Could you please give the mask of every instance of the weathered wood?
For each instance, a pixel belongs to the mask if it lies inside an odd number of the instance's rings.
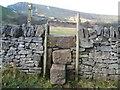
[[[79,42],[80,38],[79,40],[80,35],[79,37],[80,24],[80,13],[78,13],[77,16],[77,25],[76,38],[76,61],[75,74],[75,80],[78,80],[78,71],[79,59]]]
[[[29,3],[28,6],[28,22],[27,23],[29,27],[31,26],[31,22],[32,16],[31,17],[32,9],[32,3]]]
[[[44,55],[43,68],[43,76],[47,75],[46,74],[46,70],[47,64],[46,66],[47,60],[47,43],[48,33],[49,27],[47,23],[45,26],[45,34],[44,47]]]

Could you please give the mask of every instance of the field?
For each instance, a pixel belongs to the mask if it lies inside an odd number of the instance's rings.
[[[64,27],[55,27],[51,26],[50,29],[50,34],[55,35],[75,35],[76,31],[76,28],[72,28]]]
[[[110,81],[105,81],[107,80],[103,81],[101,80],[97,81],[88,79],[81,79],[77,82],[78,81],[67,81],[67,83],[63,85],[52,85],[50,82],[48,77],[44,77],[41,75],[31,74],[33,75],[28,75],[22,72],[19,72],[16,68],[12,69],[8,68],[6,68],[2,70],[2,88],[117,88],[118,82]]]

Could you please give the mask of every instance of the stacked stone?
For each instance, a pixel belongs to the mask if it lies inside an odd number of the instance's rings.
[[[68,36],[62,35],[51,35],[49,36],[48,37],[48,61],[52,60],[53,64],[52,62],[52,66],[50,70],[50,80],[52,84],[64,84],[66,81],[66,75],[68,80],[70,78],[74,78],[73,75],[74,77],[74,72],[73,74],[75,67],[75,60],[74,62],[75,58],[73,61],[73,57],[72,53],[74,53],[75,45],[75,36],[66,35]]]
[[[1,31],[2,37],[13,37],[17,38],[22,36],[27,37],[35,37],[35,36],[39,37],[37,36],[41,37],[44,33],[45,29],[45,25],[37,25],[31,26],[29,27],[24,24],[22,25],[14,25],[16,26],[4,25],[2,26],[2,30]]]
[[[2,63],[3,67],[9,65],[11,66],[9,67],[12,67],[13,63],[15,63],[17,68],[18,68],[22,71],[28,73],[40,73],[41,71],[41,67],[39,67],[39,66],[41,62],[41,58],[43,54],[43,39],[39,37],[40,38],[32,37],[33,38],[27,37],[21,37],[17,38],[14,38],[10,40],[8,40],[2,39],[2,49],[1,53],[2,59]],[[12,65],[10,65],[11,63]]]
[[[118,40],[118,71],[119,77],[118,75],[118,80],[120,80],[120,37]]]
[[[108,28],[109,27],[98,27],[98,26],[94,29],[96,30],[89,30],[85,29],[80,31],[80,67],[79,71],[80,77],[98,79],[108,79],[117,80],[118,78],[118,62],[117,45],[117,29],[116,29],[112,27]]]
[[[19,37],[19,32],[12,34],[14,35],[14,34],[18,36],[17,38],[14,37],[8,38],[9,35],[12,35],[11,32],[15,30],[12,30],[8,33],[6,35],[6,32],[8,28],[7,29],[8,25],[5,29],[4,27],[5,32],[4,30],[3,37],[2,37],[0,42],[1,44],[1,49],[0,53],[2,64],[3,67],[8,66],[12,68],[14,67],[14,65],[20,70],[23,72],[25,72],[29,74],[35,73],[40,74],[42,70],[42,66],[43,50],[44,52],[43,48],[44,34],[44,30],[46,29],[42,28],[39,28],[43,26],[39,26],[33,29],[36,31],[35,37],[34,34],[32,32],[28,32],[32,34],[28,37],[29,36],[25,36],[25,33],[22,33],[22,37],[21,35]],[[25,29],[25,25],[23,29],[23,26],[21,30],[24,30]],[[16,31],[17,31],[17,29],[15,29]],[[15,26],[11,27],[12,28]]]

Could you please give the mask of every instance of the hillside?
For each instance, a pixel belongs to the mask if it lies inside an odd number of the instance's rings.
[[[76,16],[77,11],[75,11],[59,8],[50,6],[35,4],[33,4],[33,6],[35,9],[33,11],[33,15],[37,17],[38,19],[38,16],[55,17],[53,18],[65,19],[74,21],[74,20]],[[103,15],[95,14],[80,12],[82,21],[98,22],[102,22],[107,23],[117,22],[117,16],[109,15]],[[22,13],[26,14],[28,9],[27,6],[28,3],[26,2],[18,2],[18,3],[11,5],[8,6],[8,8],[10,8],[12,10]]]
[[[1,6],[0,5],[1,10],[0,8],[0,17],[2,17],[2,23],[4,24],[5,23],[9,23],[18,17],[18,13],[8,8]],[[13,23],[16,24],[16,22]]]

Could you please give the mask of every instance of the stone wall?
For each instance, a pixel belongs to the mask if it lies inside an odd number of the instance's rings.
[[[116,28],[111,26],[112,27],[107,27],[95,26],[94,29],[90,30],[86,29],[81,29],[80,32],[80,49],[79,70],[79,74],[80,78],[86,78],[97,79],[118,80],[118,76],[120,75],[119,70],[120,68],[118,67],[119,63],[118,54],[118,36],[120,35],[116,26]]]
[[[112,80],[118,80],[118,76],[120,75],[119,71],[120,45],[120,30],[116,27],[107,27],[95,26],[94,29],[89,29],[85,28],[80,30],[80,47],[79,68],[79,78],[103,79]],[[10,26],[6,25],[2,27],[1,33],[0,50],[1,48],[0,54],[1,58],[0,59],[3,62],[0,62],[0,68],[5,67],[3,66],[8,66],[12,68],[14,65],[22,71],[29,73],[27,74],[34,73],[41,73],[43,64],[42,65],[43,59],[44,49],[43,45],[44,39],[45,26],[44,25],[40,26],[34,26],[28,27],[24,25],[20,26]],[[75,69],[76,49],[76,39],[74,35],[48,35],[48,43],[47,50],[48,48],[47,59],[47,73],[51,78],[51,82],[54,84],[61,84],[65,83],[66,79],[70,80],[74,80],[75,73]],[[59,78],[60,73],[64,73],[62,74],[64,75]],[[54,76],[56,77],[54,80]],[[57,73],[54,72],[56,71]]]
[[[40,26],[34,26],[28,27],[24,25],[22,26],[10,26],[6,25],[5,27],[4,25],[2,30],[3,30],[1,39],[0,44],[1,42],[1,49],[0,54],[2,63],[2,67],[1,68],[6,66],[11,68],[15,66],[16,67],[20,70],[20,71],[25,72],[29,74],[34,73],[40,74],[42,71],[43,54],[44,48],[43,50],[44,33],[45,29],[44,25]]]

